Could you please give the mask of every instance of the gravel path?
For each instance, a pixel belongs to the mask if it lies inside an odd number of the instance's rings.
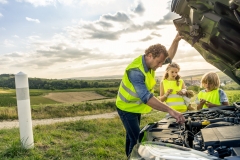
[[[46,119],[36,120],[32,120],[33,127],[37,126],[38,125],[46,125],[56,123],[62,122],[66,122],[82,120],[88,120],[101,118],[108,119],[116,117],[118,115],[117,112],[111,112],[113,113],[109,113],[94,115],[83,116],[73,117],[60,118]],[[4,121],[0,122],[0,129],[5,129],[18,128],[19,126],[19,121],[17,120],[13,120],[15,121]]]

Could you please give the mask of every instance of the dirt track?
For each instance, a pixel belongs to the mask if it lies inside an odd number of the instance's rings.
[[[106,119],[113,118],[117,116],[117,112],[111,112],[113,113],[109,113],[94,115],[83,116],[73,117],[60,118],[46,119],[36,120],[32,120],[33,127],[37,126],[38,125],[46,125],[55,123],[66,122],[82,120],[86,120],[102,118]],[[17,120],[13,120],[15,121],[6,121],[0,122],[0,129],[5,129],[18,128],[19,126],[19,121]]]
[[[43,97],[48,98],[58,102],[66,103],[67,102],[79,102],[93,100],[99,99],[103,99],[107,98],[103,96],[92,91],[88,91],[84,92],[66,92],[54,93],[50,93],[47,95]]]

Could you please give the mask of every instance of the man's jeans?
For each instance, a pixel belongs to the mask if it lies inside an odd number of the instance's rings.
[[[137,142],[140,130],[140,124],[141,114],[139,113],[134,113],[123,111],[118,108],[117,109],[118,113],[123,124],[125,128],[126,132],[126,145],[125,150],[127,157],[128,157],[132,150],[135,144],[137,144]]]

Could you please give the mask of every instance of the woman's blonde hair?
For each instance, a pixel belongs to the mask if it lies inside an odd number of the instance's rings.
[[[177,63],[173,62],[169,64],[168,65],[166,69],[166,71],[163,77],[163,80],[168,78],[169,77],[168,72],[170,68],[177,68],[178,70],[179,71],[180,71],[180,67]],[[180,84],[179,79],[181,78],[179,74],[176,76],[176,80],[177,86],[179,86],[179,82]]]
[[[203,83],[206,84],[210,85],[214,88],[212,89],[216,89],[220,87],[220,80],[218,74],[214,72],[207,72],[209,73],[205,73],[202,77],[200,86],[201,88],[203,87]]]

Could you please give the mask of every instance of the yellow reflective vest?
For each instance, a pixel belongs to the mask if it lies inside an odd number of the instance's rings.
[[[143,103],[137,94],[135,89],[131,82],[130,82],[127,74],[128,70],[135,68],[137,68],[142,72],[145,77],[145,83],[148,90],[153,93],[154,91],[153,89],[156,83],[155,78],[155,73],[154,71],[150,69],[147,73],[145,72],[142,60],[143,57],[141,56],[137,57],[132,63],[128,65],[123,76],[119,89],[116,102],[116,106],[120,109],[124,111],[135,113],[146,113],[150,112],[152,108],[146,104]]]
[[[183,81],[182,79],[179,79],[179,86],[177,86],[177,84],[176,80],[172,81],[170,81],[166,79],[165,78],[162,82],[163,84],[164,92],[166,93],[168,89],[173,89],[172,93],[170,94],[169,95],[166,100],[165,103],[173,109],[180,112],[186,112],[187,110],[187,106],[185,104],[183,97],[179,95],[176,95],[178,94],[176,93],[182,89]]]
[[[200,91],[198,94],[198,99],[200,102],[200,99],[203,99],[209,102],[214,104],[219,105],[221,104],[220,101],[219,89],[217,89],[207,92]],[[204,103],[203,108],[208,108]]]

